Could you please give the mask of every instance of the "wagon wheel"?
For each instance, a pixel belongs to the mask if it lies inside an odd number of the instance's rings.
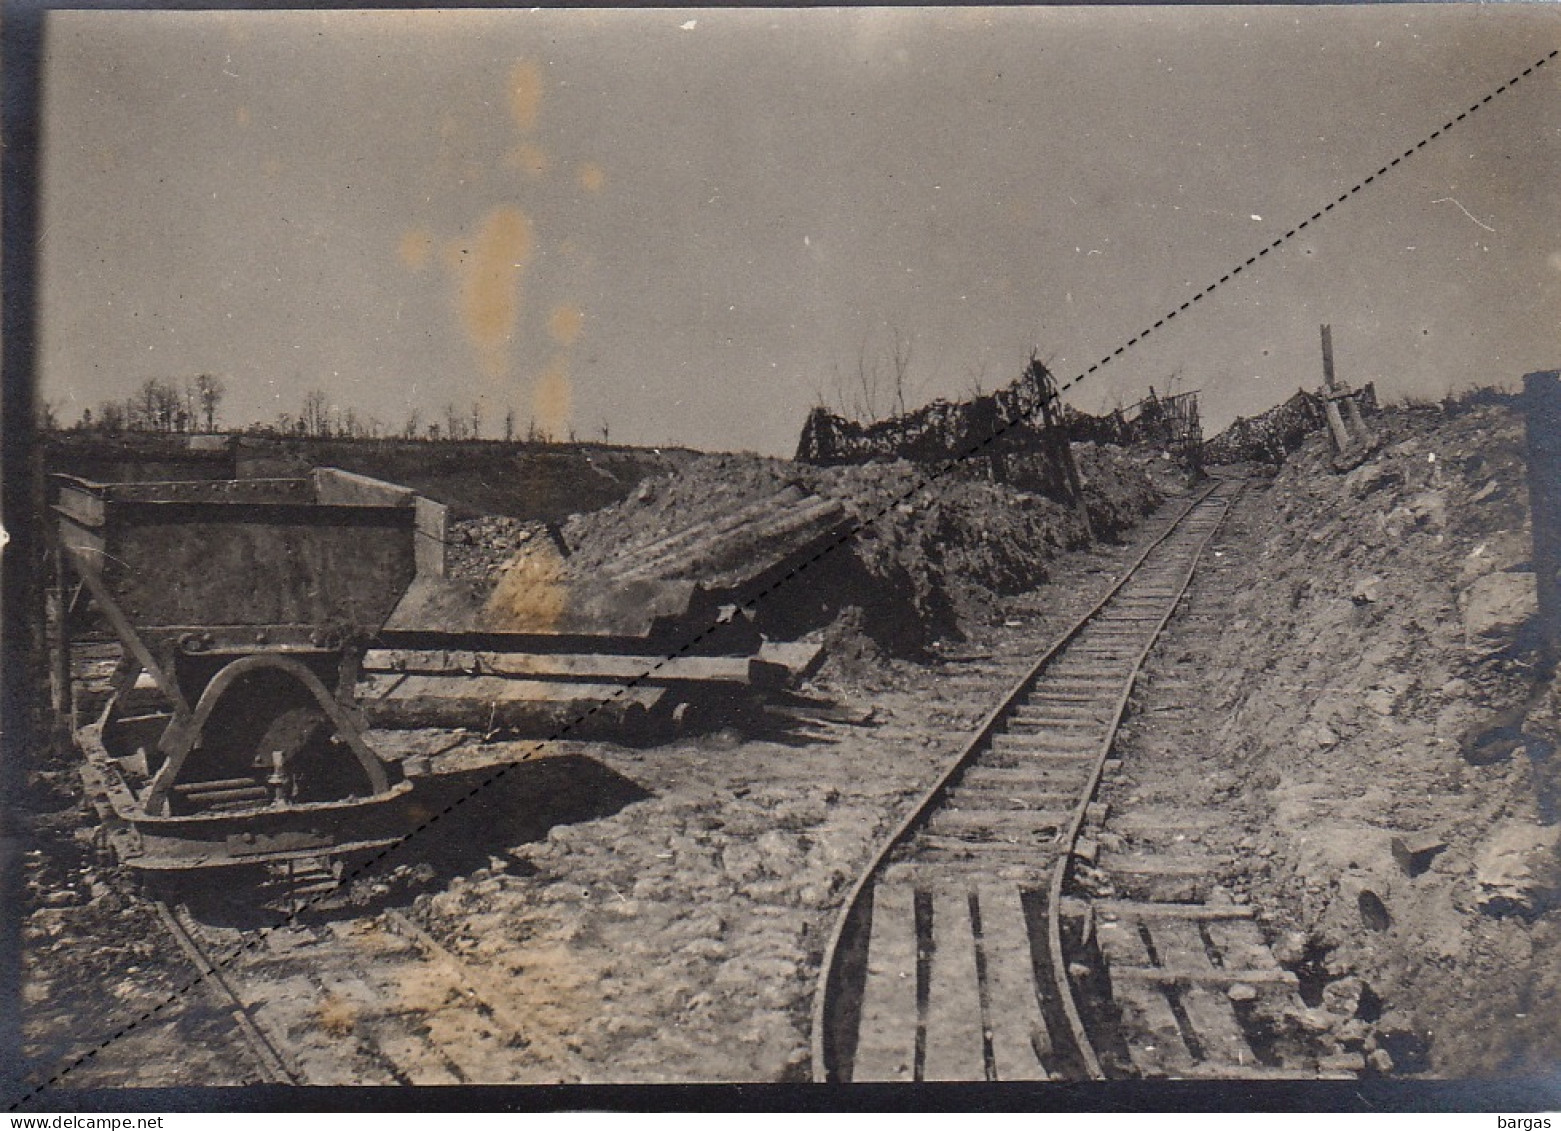
[[[188,722],[165,736],[168,757],[149,789],[146,803],[149,811],[187,812],[216,805],[292,804],[366,797],[386,791],[389,784],[385,766],[366,745],[354,721],[310,670],[294,658],[257,654],[234,661],[210,680]]]

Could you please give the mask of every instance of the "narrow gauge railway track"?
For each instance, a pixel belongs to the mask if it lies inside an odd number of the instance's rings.
[[[548,1081],[585,1076],[574,1054],[525,1018],[498,979],[465,961],[399,911],[389,909],[359,917],[296,922],[258,932],[202,922],[185,906],[158,901],[153,908],[216,1002],[231,1015],[266,1082],[319,1085],[416,1085]],[[549,1067],[538,1072],[539,1056]]]
[[[1074,866],[1088,865],[1097,877],[1169,872],[1183,878],[1201,863],[1145,857],[1115,859],[1084,834],[1105,821],[1104,807],[1094,800],[1138,673],[1189,586],[1198,561],[1242,487],[1240,480],[1222,480],[1207,488],[1126,570],[1121,580],[1029,669],[880,850],[849,896],[824,956],[813,1017],[813,1074],[820,1081],[1018,1080],[1095,1079],[1134,1074],[1140,1064],[1098,1051],[1092,1029],[1117,1028],[1102,1038],[1115,1054],[1136,1025],[1141,1046],[1180,1037],[1191,1053],[1176,1065],[1180,1076],[1317,1076],[1317,1071],[1260,1064],[1223,989],[1239,984],[1293,992],[1294,976],[1278,966],[1245,907],[1159,899],[1151,883],[1145,898],[1090,901],[1067,893]]]

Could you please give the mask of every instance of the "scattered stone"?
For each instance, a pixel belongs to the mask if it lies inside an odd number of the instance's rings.
[[[1361,499],[1378,490],[1399,485],[1402,481],[1402,475],[1389,464],[1378,462],[1363,464],[1344,477],[1344,488],[1356,499]]]
[[[1470,503],[1480,503],[1495,496],[1500,490],[1500,484],[1496,479],[1492,479],[1470,497]]]
[[[1363,1047],[1370,1033],[1370,1028],[1367,1023],[1358,1017],[1352,1017],[1335,1026],[1333,1036],[1347,1048]]]
[[[1347,976],[1328,983],[1324,988],[1322,995],[1322,1005],[1327,1012],[1338,1017],[1355,1018],[1365,987],[1364,982],[1357,976]]]
[[[1491,915],[1518,914],[1531,917],[1555,906],[1561,891],[1561,826],[1544,826],[1518,821],[1508,821],[1498,824],[1486,841],[1477,859],[1475,879],[1480,891],[1478,905],[1481,911]]]
[[[1364,1070],[1366,1063],[1365,1057],[1359,1052],[1340,1052],[1319,1058],[1318,1065],[1319,1070],[1325,1072],[1359,1072]]]
[[[1284,933],[1276,940],[1271,949],[1277,961],[1284,966],[1289,967],[1300,963],[1307,953],[1308,939],[1303,932],[1291,930]]]
[[[1530,572],[1496,572],[1482,576],[1469,585],[1463,595],[1463,619],[1466,642],[1472,647],[1489,646],[1492,642],[1512,638],[1521,626],[1537,615],[1538,608],[1534,574]]]
[[[1351,591],[1351,599],[1354,604],[1361,605],[1376,603],[1380,598],[1383,580],[1380,576],[1372,575],[1357,581]]]
[[[1392,1056],[1386,1050],[1379,1047],[1371,1051],[1367,1057],[1367,1063],[1371,1070],[1380,1075],[1386,1075],[1391,1074],[1395,1066]]]
[[[1429,869],[1435,857],[1447,848],[1447,841],[1427,832],[1392,837],[1390,844],[1394,859],[1403,873],[1411,878],[1421,875]]]
[[[1231,985],[1227,991],[1227,996],[1232,1002],[1241,1003],[1253,1001],[1259,996],[1256,988],[1246,983],[1238,982]]]

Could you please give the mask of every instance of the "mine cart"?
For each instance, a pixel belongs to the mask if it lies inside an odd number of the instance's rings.
[[[487,735],[507,728],[582,738],[595,727],[683,723],[704,703],[739,698],[804,675],[818,665],[820,646],[767,642],[740,606],[841,532],[840,506],[790,488],[714,524],[694,524],[582,578],[545,555],[517,559],[491,593],[446,577],[446,507],[393,484],[325,467],[304,478],[106,484],[54,476],[57,528],[53,631],[55,701],[85,756],[85,777],[120,858],[143,870],[163,871],[333,857],[390,845],[414,827],[411,775],[424,767],[416,757],[400,763],[376,753],[364,728],[456,728]],[[98,646],[99,697],[88,694],[71,626],[89,601],[111,628],[118,645]]]
[[[171,870],[333,855],[387,845],[406,832],[410,785],[396,764],[378,757],[366,740],[352,698],[364,641],[385,621],[422,566],[441,551],[442,508],[403,488],[324,468],[308,478],[101,484],[65,476],[55,477],[60,589],[78,579],[121,646],[99,717],[75,729],[90,786],[128,862],[145,869]],[[56,603],[55,662],[68,679],[70,599]]]

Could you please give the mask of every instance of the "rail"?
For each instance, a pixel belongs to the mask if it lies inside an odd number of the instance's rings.
[[[866,952],[873,948],[867,909],[896,852],[916,854],[912,841],[945,806],[958,781],[992,749],[994,740],[1075,644],[1127,595],[1128,588],[1162,557],[1167,542],[1189,528],[1189,516],[1199,514],[1208,525],[1170,563],[1180,576],[1138,598],[1140,610],[1153,608],[1153,616],[1134,613],[1135,632],[1138,647],[1116,662],[1116,693],[1085,777],[1075,781],[1072,811],[1037,859],[1050,863],[1045,934],[1055,992],[1052,1007],[1065,1018],[1081,1074],[1096,1079],[1105,1077],[1072,991],[1062,945],[1063,886],[1101,774],[1127,706],[1136,675],[1190,583],[1194,565],[1219,524],[1240,482],[1219,480],[1191,500],[1162,532],[1140,552],[1109,591],[1055,640],[979,725],[970,741],[954,756],[902,821],[881,844],[851,890],[826,946],[813,1012],[812,1043],[813,1075],[818,1080],[840,1079],[843,1058],[839,1044],[854,1035],[842,1032],[841,1001],[846,995],[845,941],[867,936]],[[923,1078],[928,1002],[928,949],[917,942],[915,957],[917,1032],[912,1065],[898,1064],[896,1079]],[[993,1076],[993,1062],[990,990],[983,986],[980,997],[986,1075]],[[856,944],[853,960],[866,980],[873,958]],[[1008,960],[995,952],[987,955],[976,941],[976,965]],[[931,911],[918,907],[916,933],[922,935]],[[858,999],[855,1038],[860,1041],[864,1002]],[[980,919],[975,894],[970,895],[972,924]],[[980,844],[972,841],[972,858],[981,857]],[[1005,859],[1011,846],[1001,845]]]

